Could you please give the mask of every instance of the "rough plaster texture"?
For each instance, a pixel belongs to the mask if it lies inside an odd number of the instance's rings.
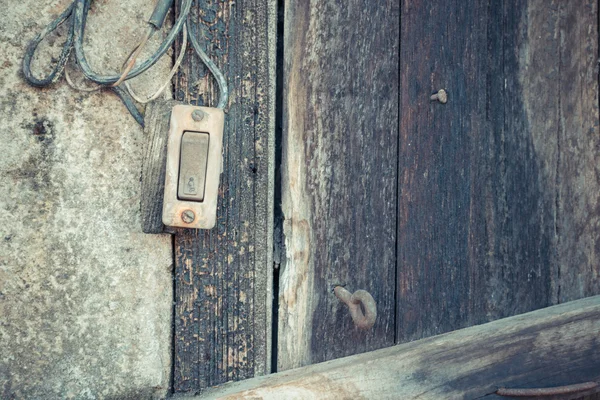
[[[152,398],[164,396],[169,385],[172,293],[172,250],[170,237],[163,235],[146,235],[141,232],[139,209],[142,131],[116,97],[110,92],[87,93],[74,91],[62,81],[48,89],[34,89],[25,83],[20,70],[25,46],[49,20],[68,5],[68,0],[0,0],[2,19],[0,26],[0,215],[0,398],[54,399],[59,398],[96,399]],[[87,49],[92,66],[115,72],[140,37],[153,3],[146,0],[96,0],[89,17]],[[171,64],[169,56],[135,84],[141,93],[148,93],[161,84]],[[39,54],[40,59],[55,54],[64,36],[51,38]]]

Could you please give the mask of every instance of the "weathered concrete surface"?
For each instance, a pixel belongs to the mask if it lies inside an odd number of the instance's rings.
[[[170,359],[172,288],[172,258],[170,237],[162,235],[145,235],[141,233],[139,208],[142,131],[116,97],[108,92],[86,93],[73,91],[62,81],[51,88],[40,90],[28,86],[20,75],[21,61],[26,45],[49,20],[69,4],[67,0],[0,0],[3,15],[0,27],[0,240],[0,399],[29,398],[43,399],[66,398],[148,398],[164,396],[170,380]],[[145,0],[97,0],[88,23],[88,50],[90,62],[99,69],[110,67],[115,72],[140,36],[153,3]],[[142,93],[158,87],[168,72],[171,60],[166,56],[137,86]],[[46,45],[39,56],[47,55],[52,49]]]

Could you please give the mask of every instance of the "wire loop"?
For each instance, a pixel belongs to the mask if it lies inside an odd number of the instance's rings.
[[[36,50],[40,43],[48,34],[56,29],[64,23],[71,16],[74,6],[73,2],[61,15],[45,27],[28,45],[23,61],[23,72],[28,82],[32,85],[38,87],[45,87],[57,81],[60,77],[71,52],[74,36],[73,31],[74,27],[72,23],[69,26],[69,30],[66,41],[56,64],[49,74],[42,78],[36,78],[31,71],[31,63]]]
[[[118,86],[143,73],[153,66],[167,51],[181,32],[186,29],[192,46],[201,60],[208,68],[216,80],[220,91],[218,108],[224,109],[228,100],[228,89],[226,80],[222,73],[216,65],[203,50],[191,30],[191,22],[188,18],[193,0],[181,0],[180,11],[176,20],[165,39],[151,56],[137,65],[136,59],[145,43],[154,32],[160,28],[159,20],[152,20],[155,14],[165,15],[173,0],[159,0],[149,24],[149,30],[142,40],[130,54],[121,73],[117,74],[104,74],[94,71],[88,63],[83,46],[87,17],[92,0],[74,0],[71,4],[54,20],[47,25],[28,45],[23,61],[23,72],[25,77],[30,84],[37,87],[44,87],[55,83],[63,74],[72,49],[74,49],[75,59],[85,77],[100,86],[110,88],[116,93],[138,123],[143,126],[143,116],[135,105],[131,94]],[[38,46],[45,37],[65,22],[69,23],[67,37],[58,60],[48,75],[40,78],[35,77],[31,70],[31,64]],[[169,80],[173,77],[184,53],[184,47],[175,65],[169,75]],[[152,98],[156,98],[168,84],[164,84]]]

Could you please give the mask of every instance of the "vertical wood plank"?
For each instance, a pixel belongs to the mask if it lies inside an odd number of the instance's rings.
[[[600,206],[599,202],[600,184],[600,150],[598,96],[598,2],[594,0],[558,2],[560,53],[559,99],[556,190],[557,246],[559,256],[555,302],[564,302],[600,293]]]
[[[283,128],[281,178],[284,255],[280,271],[278,329],[278,369],[283,370],[388,346],[394,343],[394,306],[398,109],[399,4],[395,1],[374,2],[365,0],[336,1],[332,0],[318,1],[290,0],[285,2],[284,39]],[[377,302],[378,318],[374,327],[366,332],[355,328],[346,307],[331,293],[335,284],[346,285],[350,291],[361,289],[369,291]]]
[[[598,47],[597,2],[588,0],[568,1],[494,1],[467,5],[458,1],[415,2],[403,1],[401,43],[401,109],[399,186],[397,339],[401,342],[437,334],[570,300],[600,293],[598,278],[600,263],[597,258],[600,210],[596,205],[600,180],[596,150],[599,146],[597,61]],[[429,94],[443,87],[450,93],[447,105],[427,101]]]
[[[272,261],[273,163],[276,1],[243,0],[227,1],[197,0],[192,9],[199,41],[228,78],[230,98],[226,111],[224,142],[224,168],[221,178],[216,227],[210,231],[178,230],[175,236],[175,351],[173,388],[175,392],[194,391],[227,381],[244,379],[269,372],[270,365]],[[189,48],[186,58],[175,82],[176,99],[193,104],[215,106],[217,99],[216,82]]]
[[[479,247],[468,247],[472,237],[482,235],[482,225],[468,223],[471,214],[470,197],[483,189],[472,184],[486,172],[471,168],[479,156],[477,136],[487,137],[485,126],[485,80],[486,18],[487,6],[481,2],[467,5],[457,1],[402,1],[401,66],[398,243],[398,338],[403,341],[431,335],[440,330],[453,330],[463,326],[473,284],[470,280],[468,267],[472,257],[478,258]],[[449,93],[448,104],[430,101],[430,95],[443,88]]]
[[[141,177],[141,191],[140,208],[142,231],[146,233],[162,233],[166,230],[162,220],[162,214],[165,180],[167,152],[167,134],[170,122],[171,110],[178,102],[172,99],[164,100],[160,99],[149,103],[146,107],[144,116],[145,120],[144,134],[145,138],[144,143]]]

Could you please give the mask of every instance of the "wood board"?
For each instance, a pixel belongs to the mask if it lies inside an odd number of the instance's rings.
[[[500,388],[548,388],[600,380],[600,295],[469,328],[417,341],[236,383],[209,391],[203,399],[283,399],[287,398],[342,399],[508,399],[494,394]],[[562,400],[580,398],[584,393],[574,396],[560,396]]]
[[[285,2],[284,18],[281,185],[281,201],[282,237],[275,240],[283,244],[279,278],[279,291],[277,361],[279,371],[392,345],[394,341],[394,312],[398,106],[399,3],[382,1],[376,5],[367,0],[333,1],[314,1],[291,0]],[[333,294],[334,285],[342,285],[352,292],[359,289],[368,290],[376,301],[378,317],[374,327],[365,331],[355,328],[347,308]]]
[[[171,99],[164,100],[160,99],[149,103],[146,107],[144,115],[145,120],[144,133],[144,144],[141,177],[141,190],[140,207],[142,232],[152,234],[157,234],[173,230],[168,227],[164,227],[162,219],[167,152],[167,142],[171,112],[174,106],[181,103]]]
[[[402,1],[400,127],[398,209],[397,341],[405,342],[600,293],[600,268],[598,232],[600,213],[597,204],[600,191],[598,108],[598,10],[596,1],[502,1],[476,2],[467,6],[463,1]],[[449,93],[446,105],[430,101],[429,96],[443,87]]]
[[[273,172],[274,154],[275,51],[276,1],[210,1],[200,0],[193,3],[191,14],[200,44],[221,69],[228,81],[230,96],[225,110],[224,151],[224,165],[219,191],[216,227],[210,231],[177,229],[174,237],[175,265],[174,367],[173,392],[192,392],[230,380],[239,380],[270,372],[272,281]],[[175,100],[196,105],[215,106],[217,101],[216,82],[189,47],[186,57],[175,79]],[[178,41],[175,50],[177,54],[182,41]]]
[[[597,3],[590,1],[493,1],[467,7],[464,2],[384,2],[373,8],[365,1],[352,0],[341,6],[333,1],[315,2],[285,1],[281,117],[281,164],[279,209],[275,254],[279,254],[276,287],[279,293],[274,347],[278,370],[284,370],[442,333],[599,293],[599,268],[596,255],[598,167]],[[176,241],[176,350],[175,389],[187,391],[268,371],[271,315],[239,300],[252,291],[255,304],[269,304],[270,276],[246,258],[233,258],[240,221],[249,222],[240,232],[258,232],[251,241],[267,250],[259,257],[269,265],[269,225],[260,223],[273,207],[260,208],[273,197],[261,198],[260,167],[254,192],[241,184],[246,166],[235,165],[252,148],[240,132],[255,129],[258,144],[264,145],[261,125],[241,111],[262,86],[261,71],[236,62],[261,59],[253,50],[244,51],[242,38],[267,28],[240,24],[246,3],[202,4],[201,16],[216,57],[233,57],[229,67],[241,99],[234,112],[220,210],[221,223],[215,232],[179,232]],[[355,329],[346,307],[331,292],[335,285],[368,290],[377,301],[378,319],[372,331]],[[199,86],[212,92],[212,82],[195,60],[188,61],[176,84],[176,99],[202,103],[215,97],[199,96]],[[442,87],[450,93],[447,105],[431,101],[430,95]],[[275,6],[271,3],[270,31],[273,35]],[[228,47],[232,31],[241,47]],[[225,201],[232,190],[238,194],[232,205]],[[267,100],[274,111],[275,92]]]

